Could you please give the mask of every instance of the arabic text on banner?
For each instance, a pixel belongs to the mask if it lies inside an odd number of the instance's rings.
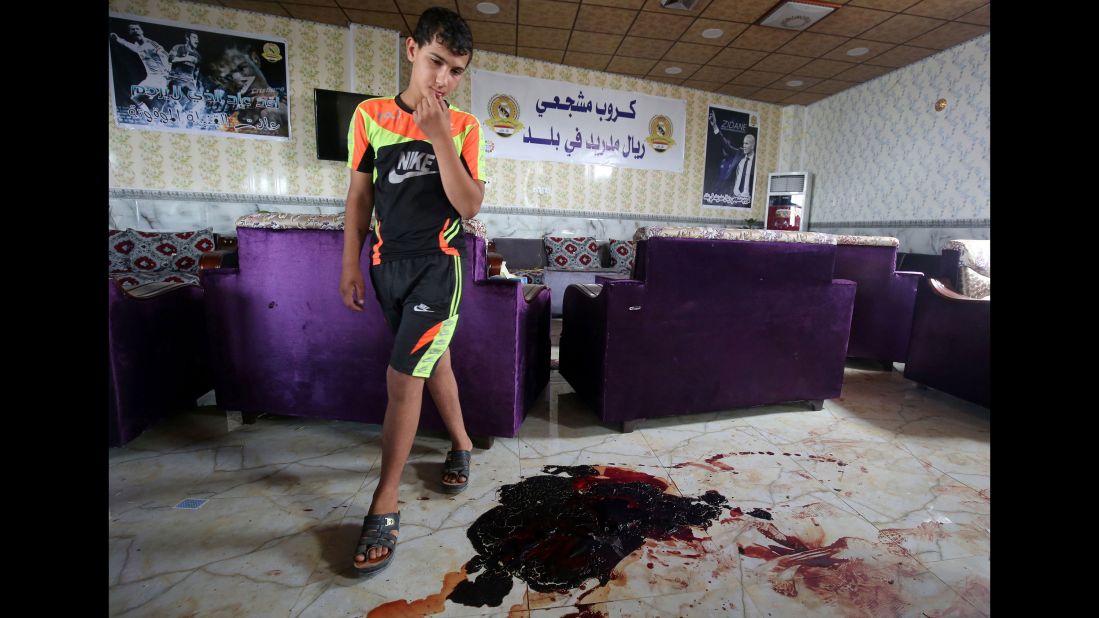
[[[488,157],[527,160],[609,165],[621,167],[679,172],[683,172],[686,101],[605,88],[584,86],[566,82],[525,77],[474,69],[472,73],[472,113],[481,121]]]

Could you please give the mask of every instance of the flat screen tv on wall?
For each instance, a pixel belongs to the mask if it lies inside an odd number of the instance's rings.
[[[315,94],[316,138],[317,158],[321,160],[329,160],[346,162],[348,158],[347,137],[351,119],[358,104],[379,95],[374,95],[319,89],[314,89]]]

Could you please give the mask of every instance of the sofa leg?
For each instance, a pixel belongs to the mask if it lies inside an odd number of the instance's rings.
[[[230,432],[244,425],[254,424],[260,415],[258,412],[249,412],[234,410],[226,410],[225,415],[226,415],[227,429]]]
[[[624,421],[622,424],[622,433],[630,433],[634,431],[638,426],[643,419],[633,419],[635,420]]]
[[[473,446],[479,449],[487,450],[491,449],[494,443],[495,436],[471,436],[471,439]]]
[[[824,401],[822,400],[808,400],[807,402],[809,406],[810,410],[817,411],[822,410]]]

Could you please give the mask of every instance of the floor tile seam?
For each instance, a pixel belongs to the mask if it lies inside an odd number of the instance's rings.
[[[121,613],[125,614],[141,608],[157,600],[185,581],[193,575],[198,569],[183,570],[166,572],[131,582],[129,582],[119,585],[128,585],[134,583],[138,583],[166,575],[181,573],[187,573],[179,581],[172,583],[155,595],[143,601],[137,605],[125,608]]]
[[[924,466],[932,468],[942,476],[946,476],[958,483],[963,485],[979,494],[984,490],[974,486],[962,479],[956,478],[953,474],[962,474],[957,472],[953,473],[943,470],[930,461],[926,461],[918,455],[913,452],[906,444],[898,442],[898,445]],[[991,475],[973,474],[973,476],[989,476]]]
[[[229,561],[239,559],[252,554],[270,549],[284,540],[292,538],[311,531],[320,525],[325,520],[320,520],[310,526],[299,531],[268,539],[258,545],[252,549],[197,565],[191,568],[174,571],[164,571],[145,577],[122,582],[118,585],[128,585],[142,582],[166,575],[185,572],[192,573],[197,570],[203,570],[210,566]]]
[[[292,604],[289,612],[291,616],[295,616],[293,612],[294,609],[302,599],[309,587],[309,582],[313,580],[313,576],[321,569],[321,562],[319,559],[316,564],[307,577],[306,582],[301,591]],[[323,596],[332,586],[335,580],[336,574],[323,580],[318,580],[324,582],[324,586],[317,596],[304,607],[299,610],[296,616],[299,617]]]
[[[928,568],[921,562],[919,563],[925,568],[926,572],[936,579],[945,587],[955,593],[958,598],[971,607],[973,611],[982,616],[987,616],[989,615],[977,608],[975,604],[967,598],[958,590],[953,586],[944,580]]]
[[[257,466],[251,466],[235,470],[221,472],[246,472],[258,470],[267,467],[276,467],[271,472],[255,479],[242,481],[227,488],[213,493],[210,498],[218,497],[222,494],[229,492],[241,487],[265,481],[280,473],[292,464],[288,463],[286,464],[268,464]],[[190,493],[207,481],[217,472],[213,471],[194,483],[188,486],[185,492]],[[207,493],[205,492],[193,492],[196,493]]]

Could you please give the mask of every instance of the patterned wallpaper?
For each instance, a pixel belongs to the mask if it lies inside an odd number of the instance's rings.
[[[810,220],[813,225],[822,222],[990,220],[990,33],[807,107],[791,106],[783,110],[782,164],[802,168],[815,174]],[[945,97],[948,106],[941,113],[934,110],[936,100]]]
[[[347,170],[339,163],[315,159],[312,93],[313,87],[380,93],[397,92],[396,32],[357,25],[347,28],[201,4],[163,0],[111,0],[112,11],[258,33],[272,33],[287,39],[290,67],[291,143],[121,129],[115,125],[109,104],[110,188],[144,189],[340,198],[346,196]],[[687,100],[688,127],[680,129],[686,151],[684,173],[642,171],[573,164],[487,159],[486,168],[490,181],[485,206],[559,209],[735,219],[762,218],[767,174],[777,168],[782,112],[779,106],[619,75],[478,50],[473,66],[490,70]],[[711,104],[760,113],[759,163],[752,211],[700,207],[707,106]],[[470,106],[470,83],[464,80],[452,101],[466,111]],[[353,50],[353,67],[347,67],[349,31]],[[534,187],[547,187],[548,192],[534,193]]]
[[[171,0],[111,0],[110,11],[233,30],[281,36],[287,40],[290,80],[291,142],[281,142],[232,137],[168,133],[119,128],[115,122],[108,92],[109,150],[109,188],[170,190],[246,194],[339,197],[346,195],[348,173],[342,163],[318,160],[315,155],[313,88],[351,90],[350,78],[363,92],[392,92],[396,83],[395,32],[387,30],[357,26],[352,29],[246,11]],[[348,36],[352,36],[356,50],[353,71],[348,70]]]

